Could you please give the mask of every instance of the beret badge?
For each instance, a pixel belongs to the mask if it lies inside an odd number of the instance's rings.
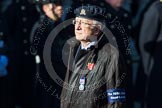
[[[85,9],[82,9],[80,13],[80,15],[86,15],[86,13]]]

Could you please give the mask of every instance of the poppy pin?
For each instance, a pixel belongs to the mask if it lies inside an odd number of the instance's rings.
[[[93,63],[88,63],[88,69],[91,70],[94,68],[95,64]]]

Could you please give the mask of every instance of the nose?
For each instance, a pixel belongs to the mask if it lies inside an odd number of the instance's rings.
[[[81,23],[78,24],[74,26],[76,26],[76,30],[81,30],[82,28],[81,27]]]

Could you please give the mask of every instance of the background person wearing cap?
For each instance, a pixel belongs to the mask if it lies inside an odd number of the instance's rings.
[[[119,22],[120,20],[119,24],[114,24],[117,22],[111,23],[107,19],[107,26],[112,32],[116,38],[117,44],[118,42],[118,47],[120,51],[123,55],[126,62],[127,70],[128,71],[127,76],[129,76],[129,81],[128,86],[129,90],[127,98],[129,101],[129,107],[131,108],[133,104],[132,103],[133,96],[132,94],[133,88],[132,83],[133,85],[133,74],[137,72],[135,70],[134,66],[135,67],[137,63],[136,64],[137,59],[137,55],[134,55],[137,53],[134,44],[134,38],[132,32],[132,20],[131,13],[126,10],[123,6],[123,3],[127,0],[104,0],[105,2],[105,6],[107,9],[107,10],[112,12],[111,16],[119,17],[118,18]],[[124,30],[124,32],[120,32],[119,28],[123,28]]]
[[[67,49],[68,63],[68,68],[65,79],[64,86],[61,97],[61,108],[117,108],[125,108],[126,97],[125,84],[126,74],[126,70],[122,58],[118,49],[111,45],[101,31],[104,29],[104,19],[103,15],[105,11],[101,8],[97,6],[93,5],[83,5],[75,10],[76,17],[74,21],[75,27],[75,33],[76,37],[72,38],[73,39],[68,40],[65,53]],[[72,59],[74,55],[74,61]]]
[[[62,22],[61,19],[63,13],[63,9],[62,2],[58,0],[43,0],[42,1],[38,1],[33,2],[36,3],[38,11],[41,13],[40,18],[36,23],[31,34],[31,39],[32,43],[31,48],[31,53],[35,56],[36,60],[35,59],[36,67],[37,67],[35,72],[34,85],[34,107],[37,108],[60,108],[60,100],[55,95],[57,94],[59,98],[59,96],[61,91],[61,87],[55,83],[51,77],[49,75],[45,67],[45,65],[49,65],[44,63],[43,55],[43,51],[45,44],[46,41],[48,37],[55,27]],[[63,79],[64,79],[65,74],[65,70],[63,66],[63,62],[61,62],[61,57],[63,44],[66,40],[66,38],[68,38],[66,34],[62,35],[62,33],[59,33],[53,42],[51,50],[51,58],[53,65],[54,63],[55,70],[59,76]]]

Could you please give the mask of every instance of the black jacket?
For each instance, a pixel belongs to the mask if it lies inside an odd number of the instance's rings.
[[[44,66],[49,64],[45,64],[43,56],[43,54],[45,43],[48,37],[55,28],[55,27],[61,23],[61,21],[54,21],[45,16],[41,21],[36,24],[36,25],[33,29],[33,35],[31,40],[33,41],[32,43],[31,50],[32,54],[36,55],[40,57],[40,62],[41,63],[37,64],[37,68],[35,80],[35,87],[34,96],[35,94],[34,102],[35,102],[34,104],[36,108],[60,108],[60,100],[54,95],[58,95],[58,97],[60,96],[61,92],[61,87],[57,84],[54,81],[48,73],[49,72],[45,69],[47,68]],[[68,38],[63,29],[55,38],[53,41],[52,46],[48,48],[51,48],[51,60],[55,71],[60,78],[64,80],[65,72],[66,72],[66,68],[63,63],[62,60],[61,56],[62,54],[62,48],[65,42]]]
[[[162,65],[161,67],[162,61],[162,38],[162,13],[161,15],[162,7],[162,2],[158,1],[155,1],[150,7],[145,14],[144,17],[143,23],[141,29],[139,44],[142,62],[143,69],[144,69],[143,73],[146,79],[146,85],[144,87],[144,77],[142,80],[143,80],[141,85],[141,81],[138,83],[137,84],[137,85],[145,88],[140,88],[139,93],[142,94],[141,91],[143,89],[145,90],[145,97],[145,101],[147,108],[154,108],[161,107],[162,105],[161,100],[159,96],[162,95],[162,88],[161,84],[158,83],[161,82],[162,82],[162,77],[161,79],[162,73]],[[158,95],[154,95],[154,93],[158,93]],[[141,77],[143,76],[139,76],[139,78]],[[139,75],[142,74],[141,72]],[[155,89],[156,88],[158,89]]]

